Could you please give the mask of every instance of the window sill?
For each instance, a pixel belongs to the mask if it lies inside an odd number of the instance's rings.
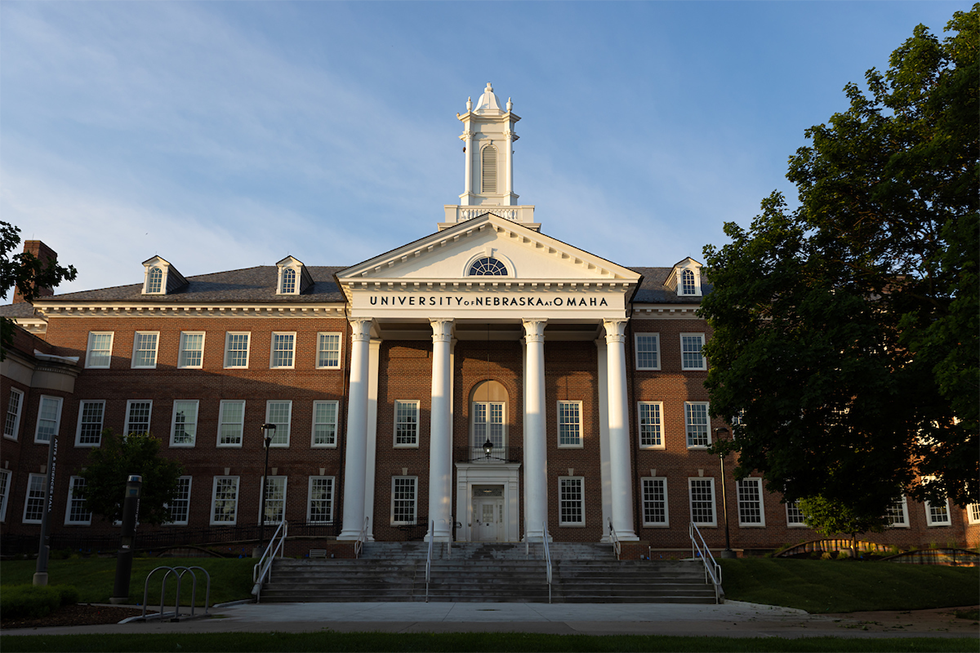
[[[394,444],[392,448],[399,449],[418,449],[420,445],[416,444]]]
[[[640,450],[645,451],[660,451],[665,450],[665,445],[640,445]]]
[[[77,448],[96,448],[100,447],[101,443],[80,443],[76,442],[74,446]]]
[[[220,443],[220,442],[216,444],[216,448],[238,448],[238,449],[242,448],[242,442],[236,443]]]
[[[642,527],[643,528],[666,529],[670,527],[669,523],[651,523],[653,524],[644,523]]]
[[[336,449],[338,444],[334,443],[328,444],[316,443],[311,444],[311,448],[318,449]]]

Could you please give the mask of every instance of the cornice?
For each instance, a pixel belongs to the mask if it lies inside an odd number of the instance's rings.
[[[634,304],[631,315],[632,319],[674,319],[678,318],[691,319],[703,319],[696,314],[700,307],[697,305],[638,305]]]
[[[169,304],[165,305],[136,303],[101,304],[81,303],[35,304],[35,308],[46,318],[57,317],[216,317],[238,318],[242,317],[257,318],[343,318],[346,314],[346,304],[336,303],[317,305],[246,305],[224,305],[218,306],[202,304],[175,305]]]

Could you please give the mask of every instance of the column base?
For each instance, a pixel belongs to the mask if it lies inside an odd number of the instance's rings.
[[[621,532],[616,532],[617,538],[620,542],[633,541],[639,541],[639,538],[631,531],[625,531]]]
[[[347,530],[343,530],[337,537],[337,541],[356,541],[360,536],[360,530],[355,531]]]

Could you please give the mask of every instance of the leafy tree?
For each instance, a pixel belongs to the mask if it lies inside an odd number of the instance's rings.
[[[21,242],[19,228],[6,222],[0,222],[0,295],[7,296],[8,292],[16,286],[26,301],[31,301],[36,298],[38,289],[44,287],[52,288],[65,280],[71,281],[76,278],[77,272],[73,266],[63,267],[58,265],[56,260],[50,261],[45,265],[29,251],[11,255]],[[7,318],[0,318],[0,360],[5,359],[7,350],[12,346],[14,323]]]
[[[82,491],[88,510],[100,515],[107,521],[121,521],[126,482],[129,475],[138,474],[142,476],[142,487],[139,512],[139,522],[156,525],[170,521],[170,510],[165,506],[174,500],[178,479],[182,473],[182,467],[179,462],[160,456],[160,440],[149,434],[132,434],[119,438],[108,428],[103,431],[101,447],[90,450],[85,467],[80,474],[86,481]]]
[[[807,526],[828,537],[841,533],[850,535],[853,555],[857,555],[857,534],[867,532],[880,532],[884,530],[886,523],[883,513],[859,514],[841,502],[827,500],[821,497],[811,497],[799,500],[799,507],[806,521]]]
[[[813,496],[858,515],[881,515],[902,491],[919,500],[949,497],[961,505],[978,500],[978,395],[980,391],[980,311],[978,301],[978,175],[980,4],[955,14],[945,30],[951,34],[941,42],[922,25],[891,57],[887,73],[867,72],[868,97],[853,83],[844,87],[851,107],[805,132],[812,143],[791,157],[787,177],[797,185],[800,206],[791,210],[778,192],[767,198],[747,231],[730,222],[724,228],[732,242],[720,248],[704,247],[709,278],[715,286],[700,309],[715,331],[705,350],[711,364],[708,379],[712,414],[733,424],[734,439],[715,448],[739,453],[738,477],[757,469],[765,474],[768,488],[792,500]]]

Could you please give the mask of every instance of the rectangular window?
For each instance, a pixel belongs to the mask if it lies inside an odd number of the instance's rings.
[[[708,408],[708,402],[685,402],[686,434],[688,448],[705,448],[709,446],[711,442],[709,429]]]
[[[313,429],[311,446],[316,447],[335,447],[337,443],[336,439],[337,427],[338,401],[315,401],[313,405]]]
[[[222,400],[220,404],[219,413],[219,429],[217,447],[241,447],[243,438],[244,418],[245,400]]]
[[[101,442],[101,435],[103,424],[105,401],[97,401],[85,400],[80,402],[79,409],[79,418],[76,436],[76,446],[82,447],[89,446],[99,446]]]
[[[662,402],[638,402],[638,408],[640,443],[641,448],[645,448],[664,449],[664,444],[662,430]]]
[[[558,447],[568,447],[581,448],[583,444],[581,430],[581,415],[582,403],[579,401],[558,401],[558,434],[559,438],[558,443]]]
[[[170,512],[170,521],[166,524],[173,525],[188,525],[189,505],[191,492],[192,476],[181,476],[178,480],[177,488],[175,492],[174,497],[168,505]]]
[[[905,496],[900,496],[890,505],[886,511],[886,522],[889,527],[909,528],[909,524],[907,508],[907,501]]]
[[[40,400],[35,436],[35,443],[48,443],[53,435],[57,435],[59,431],[62,406],[62,398],[41,395]]]
[[[392,478],[392,525],[410,525],[416,523],[417,485],[417,477],[397,476]]]
[[[765,526],[765,519],[763,507],[762,488],[762,478],[747,478],[737,482],[737,496],[739,516],[739,525],[744,527],[749,526]]]
[[[334,478],[323,476],[310,476],[309,482],[307,524],[328,524],[333,522],[333,502]]]
[[[4,522],[6,519],[6,513],[8,500],[10,492],[10,486],[12,477],[12,473],[8,470],[4,469],[0,469],[0,522]]]
[[[319,369],[339,369],[340,365],[340,357],[341,337],[341,333],[318,333],[317,362],[316,367]]]
[[[927,518],[927,526],[951,526],[951,521],[948,506],[948,498],[939,503],[925,502],[925,506]]]
[[[395,422],[394,447],[418,447],[418,441],[419,401],[395,401]]]
[[[224,368],[248,368],[249,354],[250,332],[227,332],[226,335]]]
[[[636,359],[636,366],[638,370],[660,370],[659,347],[659,334],[655,333],[639,333],[635,335]]]
[[[205,332],[181,332],[178,367],[183,368],[193,368],[198,369],[202,367],[205,336]]]
[[[11,387],[5,419],[4,433],[4,437],[15,440],[18,438],[20,421],[23,407],[24,392]]]
[[[131,368],[154,368],[156,367],[159,332],[144,332],[136,331],[134,338],[133,354]]]
[[[195,400],[178,400],[174,402],[171,436],[171,446],[180,446],[193,447],[195,444],[199,402]]]
[[[643,510],[643,526],[648,527],[664,527],[669,526],[666,478],[648,477],[641,479]]]
[[[211,525],[235,525],[237,521],[237,509],[239,482],[240,476],[215,476],[214,480],[211,516]]]
[[[127,417],[125,429],[125,434],[144,434],[149,432],[150,428],[150,420],[152,404],[152,400],[129,400],[127,403]]]
[[[967,505],[968,519],[970,524],[975,524],[980,523],[980,503],[975,503]]]
[[[89,332],[85,368],[106,369],[110,367],[113,338],[113,332]]]
[[[682,365],[682,370],[706,370],[706,363],[702,351],[704,344],[704,333],[680,333],[681,343]]]
[[[41,474],[30,474],[29,478],[23,518],[23,523],[33,523],[40,524],[42,520],[45,510],[45,475]]]
[[[270,446],[275,447],[288,447],[290,438],[291,407],[292,401],[268,401],[267,405],[266,422],[276,426]]]
[[[559,526],[585,526],[584,505],[584,477],[559,477]]]
[[[716,526],[715,510],[714,478],[689,478],[691,521],[698,525],[711,526]]]
[[[806,527],[805,517],[800,509],[797,501],[786,503],[786,507],[787,525],[790,527]]]
[[[482,450],[484,444],[489,438],[495,449],[505,447],[504,436],[504,402],[475,402],[471,404],[473,411],[473,447]]]
[[[295,333],[277,333],[273,332],[272,337],[270,368],[294,368],[294,361]]]
[[[266,486],[263,478],[262,487],[267,487],[265,494],[265,525],[278,524],[283,521],[286,493],[286,476],[268,476],[268,486]]]
[[[86,503],[82,493],[85,486],[85,479],[77,476],[72,476],[70,479],[68,503],[66,510],[65,525],[91,525],[91,512],[86,509]]]

